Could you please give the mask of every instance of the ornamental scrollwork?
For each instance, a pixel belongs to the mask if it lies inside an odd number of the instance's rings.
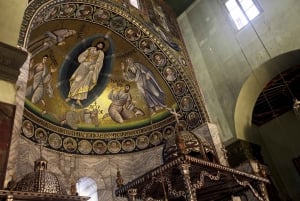
[[[173,187],[169,178],[162,176],[160,177],[152,177],[151,181],[145,186],[142,192],[141,196],[143,200],[146,199],[146,194],[147,190],[149,190],[154,183],[160,183],[162,184],[162,188],[164,188],[165,183],[166,184],[166,188],[168,193],[174,197],[176,198],[181,197],[185,197],[186,195],[187,194],[183,191],[178,191],[174,189],[173,188]]]
[[[216,175],[213,175],[206,171],[201,171],[200,175],[200,179],[198,180],[197,181],[194,185],[193,183],[193,188],[196,189],[201,189],[204,185],[204,181],[205,177],[207,177],[211,180],[217,181],[220,180],[220,172],[218,171]]]
[[[242,181],[238,180],[236,176],[234,174],[233,176],[234,180],[240,185],[244,187],[249,187],[254,196],[260,201],[265,201],[265,199],[259,195],[259,194],[255,189],[250,183],[249,181]]]

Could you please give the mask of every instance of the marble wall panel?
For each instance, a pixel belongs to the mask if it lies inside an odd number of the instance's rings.
[[[146,172],[162,164],[162,146],[158,146],[141,152],[136,153],[104,156],[82,156],[60,153],[42,147],[38,144],[34,144],[25,138],[21,137],[18,149],[19,153],[17,159],[17,165],[15,175],[16,180],[19,180],[27,174],[33,171],[34,161],[38,159],[42,155],[48,162],[48,171],[55,173],[59,178],[63,187],[68,194],[70,191],[70,185],[72,181],[82,177],[90,177],[96,182],[98,191],[99,200],[122,200],[122,198],[116,198],[114,192],[118,186],[115,181],[117,178],[117,170],[119,169],[125,184],[130,181],[142,175]]]

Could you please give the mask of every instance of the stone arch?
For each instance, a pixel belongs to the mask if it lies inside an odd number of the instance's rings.
[[[252,72],[241,88],[237,101],[234,114],[234,123],[236,135],[238,139],[244,140],[260,144],[259,139],[256,134],[258,133],[257,129],[258,128],[252,125],[252,113],[257,99],[263,89],[269,81],[281,72],[286,70],[294,66],[299,65],[300,61],[300,50],[296,50],[287,52],[272,58],[255,69]]]

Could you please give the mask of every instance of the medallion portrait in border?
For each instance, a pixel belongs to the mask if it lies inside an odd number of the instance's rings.
[[[166,57],[163,53],[159,52],[155,52],[152,56],[152,59],[155,65],[159,67],[164,67],[166,64]]]
[[[138,28],[134,27],[129,27],[127,28],[126,28],[125,32],[125,36],[128,40],[132,41],[136,41],[136,40],[140,39],[141,35],[141,31]]]
[[[61,10],[60,15],[62,17],[69,17],[73,15],[74,15],[76,8],[76,4],[64,4],[61,6]]]
[[[109,140],[108,146],[108,150],[112,153],[116,153],[120,152],[121,148],[121,143],[117,140],[111,140],[110,142]]]
[[[68,152],[74,152],[77,148],[77,143],[75,139],[70,137],[68,137],[64,139],[63,143],[64,149]]]
[[[187,115],[187,120],[189,127],[193,128],[197,126],[200,120],[199,115],[199,114],[195,112],[192,112]]]
[[[142,51],[146,54],[148,54],[154,51],[156,48],[155,44],[149,39],[147,38],[142,39],[139,43],[139,46]]]
[[[163,135],[164,139],[168,139],[175,135],[175,128],[172,126],[168,126],[166,127],[165,127],[163,131]]]
[[[130,152],[134,150],[135,148],[135,141],[133,139],[129,138],[128,139],[124,139],[122,142],[122,149],[125,151]]]
[[[110,13],[107,11],[100,8],[98,9],[96,9],[93,15],[93,19],[96,20],[94,21],[100,23],[108,21],[108,20],[110,17]]]
[[[189,96],[185,96],[181,99],[180,106],[181,104],[181,109],[184,111],[188,111],[192,110],[192,109],[194,106],[193,99]]]
[[[79,7],[76,12],[76,16],[80,18],[86,18],[90,16],[91,16],[91,15],[93,12],[93,7],[89,5],[83,5],[79,6]]]
[[[117,31],[121,31],[126,27],[127,21],[123,18],[120,16],[115,16],[115,18],[114,16],[110,22],[110,24],[111,28]]]
[[[51,133],[49,136],[49,142],[50,146],[54,148],[55,149],[59,149],[62,145],[62,141],[61,137],[57,134],[55,133]]]
[[[148,147],[149,143],[149,138],[147,136],[143,135],[141,136],[139,136],[136,140],[136,144],[139,149],[146,149],[144,148]]]
[[[31,138],[34,134],[34,128],[32,122],[28,120],[25,120],[22,125],[22,129],[23,133],[27,138]]]
[[[94,152],[98,154],[102,154],[106,152],[107,148],[107,146],[105,142],[101,140],[98,140],[93,143],[93,148]]]
[[[173,88],[175,95],[183,95],[186,91],[186,86],[184,82],[183,81],[180,81],[176,82],[173,86]]]
[[[90,142],[86,140],[81,140],[78,144],[78,150],[83,154],[89,154],[92,150],[92,146]]]
[[[149,138],[150,140],[150,142],[151,144],[156,146],[157,145],[161,143],[163,138],[162,135],[162,133],[157,131],[156,131],[152,133],[151,133]]]
[[[177,77],[177,72],[174,67],[170,66],[168,66],[164,68],[164,75],[166,79],[166,80],[171,82],[175,80]]]
[[[43,128],[39,128],[35,130],[35,138],[38,143],[45,144],[47,143],[47,139],[48,137],[46,132]]]
[[[59,6],[55,6],[51,8],[50,8],[48,13],[45,15],[44,20],[44,21],[51,20],[51,19],[56,17],[60,11],[60,7]]]

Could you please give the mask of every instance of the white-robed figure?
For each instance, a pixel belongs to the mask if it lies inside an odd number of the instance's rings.
[[[123,71],[123,75],[124,79],[130,82],[135,82],[137,85],[138,90],[141,92],[147,104],[151,114],[155,114],[156,111],[166,107],[165,102],[165,94],[163,90],[161,89],[154,76],[152,72],[146,67],[142,64],[137,62],[134,62],[132,58],[130,58],[130,57],[126,59],[126,68],[124,63],[122,61],[121,66]]]
[[[30,84],[26,90],[26,97],[30,97],[32,103],[37,104],[38,102],[42,102],[43,108],[42,114],[46,114],[46,104],[44,99],[44,95],[47,93],[50,98],[53,96],[53,89],[51,85],[52,78],[52,74],[57,70],[51,66],[50,67],[46,64],[48,59],[48,55],[44,55],[41,62],[37,63],[38,64],[33,65],[33,63],[30,64],[29,75],[29,80],[33,80],[31,86]]]
[[[96,85],[98,80],[99,74],[103,66],[104,56],[105,58],[104,51],[105,44],[102,41],[97,43],[95,47],[90,47],[83,52],[78,56],[78,60],[80,64],[73,74],[69,80],[70,84],[70,88],[68,96],[66,100],[68,103],[71,99],[76,100],[76,104],[82,105],[81,101],[87,99],[88,95],[88,92],[92,90]]]

